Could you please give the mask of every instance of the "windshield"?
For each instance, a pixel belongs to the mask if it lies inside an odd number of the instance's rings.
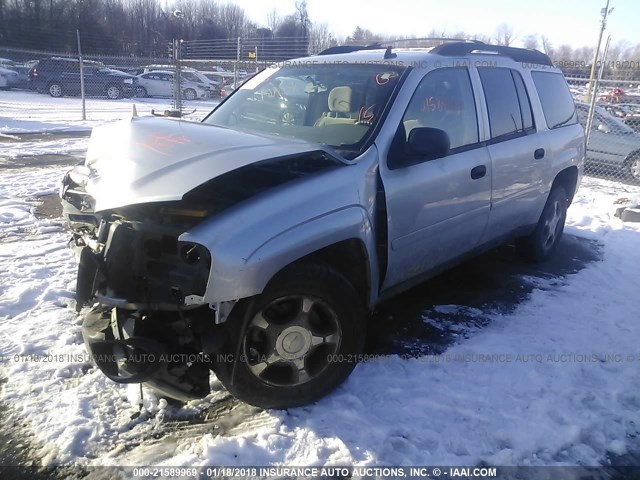
[[[194,74],[190,72],[181,72],[181,74],[182,78],[186,80],[191,81],[198,83],[201,83],[199,78]]]
[[[343,150],[359,150],[379,121],[403,71],[401,67],[371,64],[316,64],[308,66],[287,66],[283,68],[271,68],[248,81],[205,119],[205,123],[246,131],[299,139],[328,145]]]

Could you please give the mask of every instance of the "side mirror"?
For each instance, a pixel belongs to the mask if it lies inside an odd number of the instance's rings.
[[[611,132],[610,128],[605,124],[599,124],[597,128],[597,130],[598,130],[604,133],[608,133],[607,134]]]
[[[448,155],[450,150],[450,140],[448,134],[441,129],[425,127],[414,128],[410,131],[406,147],[406,153],[413,156],[419,156],[423,160],[431,160],[444,157]]]

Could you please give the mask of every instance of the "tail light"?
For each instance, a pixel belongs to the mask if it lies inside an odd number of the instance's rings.
[[[33,79],[37,79],[39,76],[39,72],[38,74],[37,68],[34,67],[31,72],[31,76]]]

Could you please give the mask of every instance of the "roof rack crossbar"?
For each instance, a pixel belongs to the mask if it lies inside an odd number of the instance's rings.
[[[383,42],[388,44],[397,43],[418,42],[422,41],[441,42],[442,44],[452,42],[462,42],[466,43],[479,44],[483,45],[485,43],[479,40],[465,38],[447,37],[423,37],[419,38],[405,38],[390,40],[386,40]]]
[[[318,55],[325,55],[338,54],[349,53],[357,51],[366,50],[376,50],[385,48],[380,43],[376,42],[365,46],[357,45],[342,45],[338,46],[330,47],[318,53]]]
[[[484,44],[479,45],[475,43],[463,42],[456,42],[454,43],[446,43],[433,48],[430,53],[446,56],[462,56],[473,53],[495,53],[506,56],[518,62],[554,66],[549,56],[537,50],[496,45]]]

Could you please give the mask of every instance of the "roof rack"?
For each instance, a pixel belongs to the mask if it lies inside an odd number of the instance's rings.
[[[421,42],[425,41],[432,42],[440,44],[448,43],[452,42],[478,44],[484,44],[481,41],[473,39],[469,39],[453,37],[423,37],[419,38],[405,38],[390,40],[385,40],[385,43],[390,44],[400,43],[415,42]]]
[[[330,47],[318,53],[318,55],[322,55],[341,54],[364,50],[375,50],[384,48],[380,43],[376,42],[376,43],[365,46],[355,45],[342,45],[338,46]]]
[[[422,38],[410,38],[404,39],[384,40],[383,43],[387,46],[383,46],[382,43],[378,42],[364,46],[360,45],[343,45],[330,47],[318,53],[317,55],[324,55],[349,53],[357,51],[367,50],[388,49],[393,44],[411,42],[419,42],[423,41],[436,42],[442,44],[446,42],[468,42],[474,44],[484,44],[480,41],[457,38],[439,37],[424,37]]]
[[[453,43],[445,43],[432,49],[430,53],[446,56],[463,56],[472,53],[495,53],[506,56],[514,60],[519,62],[553,66],[553,64],[549,56],[537,50],[486,44],[482,42],[455,42]]]

